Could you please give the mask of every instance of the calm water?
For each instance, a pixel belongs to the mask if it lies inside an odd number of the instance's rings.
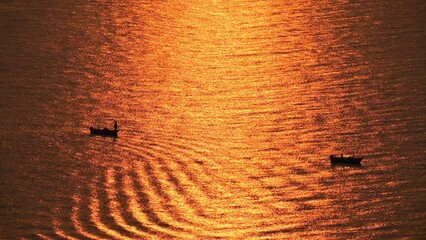
[[[8,0],[0,2],[0,239],[116,239],[161,238],[328,239],[424,239],[426,235],[426,141],[426,102],[425,1],[242,1],[144,1],[112,0],[40,1]],[[330,166],[328,154],[359,154],[365,157],[361,167]],[[112,127],[114,118],[121,129],[118,139],[90,136],[88,126]]]

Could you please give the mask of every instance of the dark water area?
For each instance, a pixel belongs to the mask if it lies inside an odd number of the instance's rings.
[[[245,1],[60,1],[17,1],[0,2],[0,239],[7,239],[206,239],[213,238],[268,239],[424,239],[426,235],[426,160],[426,110],[425,3],[421,1]],[[358,154],[364,157],[361,166],[330,165],[329,154]],[[117,138],[89,135],[89,126],[113,128],[113,120],[118,120],[120,131]]]

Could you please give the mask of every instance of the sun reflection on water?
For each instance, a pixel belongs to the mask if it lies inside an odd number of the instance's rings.
[[[378,94],[380,90],[365,83],[372,80],[368,44],[362,41],[366,36],[362,28],[368,15],[357,24],[343,24],[353,13],[346,2],[330,3],[259,1],[180,1],[137,3],[101,3],[104,9],[88,17],[90,30],[83,33],[88,44],[79,46],[69,64],[72,69],[81,59],[83,67],[67,71],[69,75],[85,71],[75,91],[82,103],[72,112],[83,117],[83,125],[111,123],[111,119],[119,120],[120,136],[113,139],[94,136],[84,138],[85,143],[78,146],[76,155],[62,143],[56,143],[62,151],[78,159],[79,168],[72,175],[79,185],[71,195],[71,203],[54,212],[52,223],[56,235],[65,239],[98,238],[133,239],[138,238],[326,238],[352,237],[352,232],[382,228],[380,224],[364,226],[360,221],[363,217],[376,218],[387,209],[368,206],[369,201],[377,202],[380,197],[366,190],[357,179],[363,177],[366,183],[380,184],[361,167],[330,166],[328,158],[330,153],[360,151],[371,152],[384,145],[379,120],[370,111],[383,104]],[[397,196],[391,195],[387,200],[395,209]],[[345,226],[346,235],[335,235],[340,226]],[[386,187],[395,188],[404,185],[402,180]],[[389,129],[396,129],[400,125],[390,125]],[[363,197],[369,200],[354,201]],[[383,110],[385,116],[392,114]]]

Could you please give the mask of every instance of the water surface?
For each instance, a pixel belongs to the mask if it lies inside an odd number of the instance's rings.
[[[0,238],[57,239],[222,238],[282,239],[305,238],[343,239],[424,238],[426,234],[425,223],[425,110],[424,3],[420,1],[390,1],[386,3],[371,1],[239,1],[74,1],[70,3],[20,0],[1,2],[0,74]],[[328,154],[359,154],[365,157],[360,167],[329,165]],[[90,136],[88,127],[112,127],[114,118],[120,125],[119,139]]]

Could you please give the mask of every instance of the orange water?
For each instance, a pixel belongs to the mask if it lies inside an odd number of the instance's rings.
[[[395,238],[421,239],[425,237],[425,121],[424,2],[408,1],[384,3],[373,1],[241,1],[97,1],[64,3],[12,1],[1,3],[0,74],[0,239],[141,239],[160,238],[200,239],[211,238],[269,239],[372,239]],[[341,153],[365,156],[361,167],[330,166],[328,155]],[[114,119],[118,121],[120,130],[118,139],[89,136],[89,126],[112,128]]]

